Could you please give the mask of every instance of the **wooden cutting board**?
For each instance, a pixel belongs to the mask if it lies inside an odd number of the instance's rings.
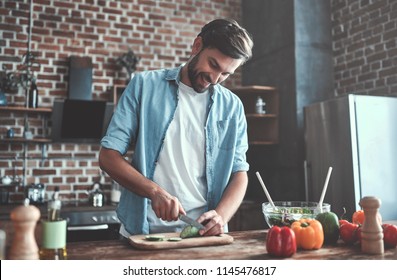
[[[218,236],[210,236],[190,238],[186,238],[179,241],[169,241],[166,239],[174,237],[179,237],[180,233],[176,232],[171,233],[151,234],[156,236],[161,235],[166,237],[163,241],[150,241],[145,239],[146,235],[133,235],[129,237],[129,241],[132,246],[139,249],[154,250],[163,249],[180,248],[184,248],[204,246],[214,246],[231,244],[233,241],[233,237],[226,234],[222,234]]]

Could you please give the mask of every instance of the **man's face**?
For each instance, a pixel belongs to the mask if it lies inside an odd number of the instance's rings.
[[[241,65],[242,61],[241,59],[234,59],[230,57],[225,55],[218,50],[214,48],[206,48],[204,49],[200,49],[190,60],[187,66],[187,72],[190,84],[190,85],[195,91],[200,93],[205,91],[211,86],[222,82],[230,76]]]

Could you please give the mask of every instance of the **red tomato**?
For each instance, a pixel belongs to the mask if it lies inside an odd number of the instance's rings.
[[[359,226],[360,225],[348,222],[347,223],[343,223],[340,227],[340,236],[341,238],[344,242],[345,243],[349,245],[352,245],[358,241],[359,241],[359,237],[361,236],[361,229],[359,234],[358,230],[359,232]]]
[[[343,219],[341,220],[339,220],[339,224],[341,227],[342,224],[349,223],[347,220]]]
[[[397,226],[390,224],[384,224],[382,225],[384,237],[383,239],[384,241],[384,246],[387,248],[395,248],[397,245]]]
[[[295,234],[293,230],[286,226],[281,227],[273,226],[268,232],[266,240],[266,246],[268,254],[273,256],[280,257],[288,257],[292,255],[297,251],[297,247]]]

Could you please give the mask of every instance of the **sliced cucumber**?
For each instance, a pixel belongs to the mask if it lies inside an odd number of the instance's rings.
[[[186,238],[199,237],[199,230],[198,228],[191,225],[187,225],[182,231],[180,235],[181,239]]]
[[[148,235],[144,237],[146,238],[145,239],[149,241],[163,241],[165,240],[165,236],[161,235]]]
[[[167,239],[169,240],[167,241],[173,242],[177,242],[182,240],[182,238],[178,237],[172,237]]]

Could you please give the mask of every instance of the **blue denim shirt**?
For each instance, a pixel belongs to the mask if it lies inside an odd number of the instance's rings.
[[[178,88],[180,73],[182,66],[176,68],[142,72],[135,75],[125,90],[119,101],[108,128],[106,134],[101,141],[101,145],[106,148],[116,150],[122,155],[126,153],[131,143],[136,143],[131,164],[142,174],[149,179],[153,180],[154,172],[167,130],[173,118],[178,102]],[[248,148],[247,131],[247,125],[243,105],[239,98],[229,90],[220,85],[215,85],[211,93],[208,115],[205,128],[206,136],[205,154],[206,162],[206,177],[208,189],[207,198],[208,210],[215,209],[220,200],[232,173],[239,171],[248,171],[249,165],[246,161],[246,152]],[[123,188],[117,211],[118,216],[127,231],[131,234],[149,234],[149,228],[147,217],[147,199],[137,195]]]

